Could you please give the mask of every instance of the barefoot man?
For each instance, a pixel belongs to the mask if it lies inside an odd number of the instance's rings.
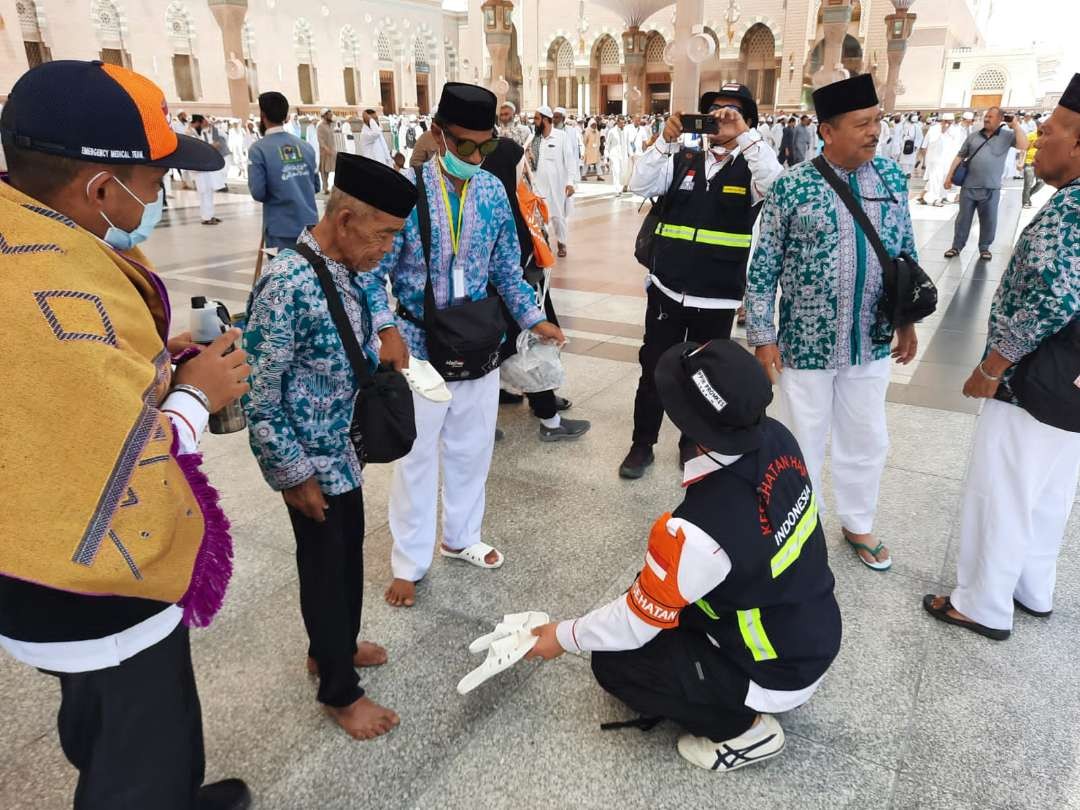
[[[391,584],[385,598],[392,606],[413,606],[416,583],[428,572],[435,548],[439,472],[443,478],[443,536],[439,554],[487,569],[499,568],[504,560],[500,552],[481,540],[486,481],[492,457],[499,396],[499,349],[506,327],[494,289],[522,330],[530,329],[544,340],[564,342],[561,330],[545,319],[531,287],[524,280],[513,214],[501,181],[481,168],[482,160],[496,150],[499,140],[494,136],[496,96],[480,86],[450,82],[445,85],[431,129],[439,149],[432,158],[407,174],[419,186],[416,209],[375,272],[381,283],[371,287],[373,311],[378,319],[391,316],[383,279],[390,278],[401,332],[389,328],[382,336],[381,361],[400,369],[411,357],[430,362],[447,381],[453,400],[439,404],[414,394],[417,439],[411,452],[395,464],[389,507],[389,524],[393,539]]]
[[[283,493],[296,539],[302,617],[309,637],[308,671],[320,678],[318,698],[332,717],[355,739],[369,739],[390,731],[399,722],[398,715],[366,698],[355,668],[386,663],[386,650],[369,642],[357,642],[361,622],[364,524],[361,467],[349,437],[358,385],[312,264],[301,252],[325,264],[372,369],[378,364],[381,331],[394,325],[391,313],[375,314],[368,303],[376,279],[368,273],[387,251],[415,205],[416,188],[394,170],[376,161],[346,153],[337,154],[336,179],[323,219],[298,237],[298,251],[286,249],[267,268],[253,291],[245,343],[251,352],[252,390],[246,406],[251,447],[270,486]]]

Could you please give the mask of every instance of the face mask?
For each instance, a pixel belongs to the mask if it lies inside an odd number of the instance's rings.
[[[462,160],[449,149],[444,136],[443,139],[446,149],[446,153],[440,156],[440,161],[444,169],[452,176],[458,179],[467,181],[471,179],[481,167],[479,164],[474,164],[468,163]]]
[[[149,203],[144,202],[116,177],[112,177],[124,190],[143,206],[143,214],[139,225],[134,231],[128,232],[116,227],[102,211],[101,215],[110,226],[102,240],[118,250],[126,251],[145,241],[160,221],[163,210],[163,191],[159,190],[155,200]],[[93,177],[87,184],[87,193],[91,183],[104,172]]]

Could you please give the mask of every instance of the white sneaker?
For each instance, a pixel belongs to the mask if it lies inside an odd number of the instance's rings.
[[[762,714],[758,723],[739,736],[719,743],[708,738],[687,734],[680,737],[677,744],[678,753],[690,763],[704,769],[720,772],[728,772],[778,755],[785,746],[784,732],[778,722],[772,715]]]

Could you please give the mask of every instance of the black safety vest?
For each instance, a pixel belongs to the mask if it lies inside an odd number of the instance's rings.
[[[758,684],[767,689],[796,690],[810,686],[825,672],[840,648],[842,619],[833,594],[834,579],[829,567],[824,534],[818,515],[819,505],[797,443],[787,428],[775,420],[766,419],[765,440],[760,450],[743,456],[733,465],[714,472],[688,487],[683,504],[672,515],[687,520],[704,530],[728,554],[733,567],[725,581],[703,598],[680,612],[680,626],[706,633],[719,650]]]
[[[741,154],[723,166],[711,179],[706,179],[705,152],[684,150],[674,160],[672,185],[665,198],[666,209],[656,230],[653,272],[665,287],[679,293],[701,297],[741,300],[745,291],[746,267],[750,252],[754,214],[751,199],[752,176],[747,162]]]

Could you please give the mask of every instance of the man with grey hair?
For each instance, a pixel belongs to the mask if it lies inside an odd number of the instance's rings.
[[[396,713],[366,698],[355,668],[385,664],[387,651],[371,642],[358,642],[364,581],[363,566],[364,513],[361,464],[349,435],[360,384],[332,315],[327,295],[334,292],[371,372],[397,336],[394,318],[388,310],[375,312],[369,302],[379,281],[369,273],[389,249],[416,202],[416,188],[405,178],[379,161],[339,152],[335,169],[335,184],[321,222],[300,234],[295,250],[285,249],[271,262],[252,291],[245,342],[251,353],[251,393],[244,405],[250,426],[249,442],[269,486],[283,495],[296,539],[301,611],[309,639],[307,669],[319,678],[318,698],[329,715],[354,739],[370,739],[388,732],[399,723]]]
[[[997,216],[1004,167],[1010,148],[1026,151],[1029,139],[1015,116],[1007,123],[1000,107],[992,107],[985,113],[983,129],[972,132],[965,141],[953,161],[944,187],[948,190],[952,188],[956,170],[963,162],[967,168],[959,199],[960,209],[955,222],[952,246],[943,254],[948,260],[957,256],[967,243],[975,213],[978,212],[980,230],[978,244],[981,260],[991,260],[990,248],[996,238]]]
[[[517,110],[515,105],[510,101],[506,101],[499,107],[498,122],[496,128],[499,136],[508,138],[524,148],[529,141],[532,133],[529,127],[519,122],[516,115]]]

